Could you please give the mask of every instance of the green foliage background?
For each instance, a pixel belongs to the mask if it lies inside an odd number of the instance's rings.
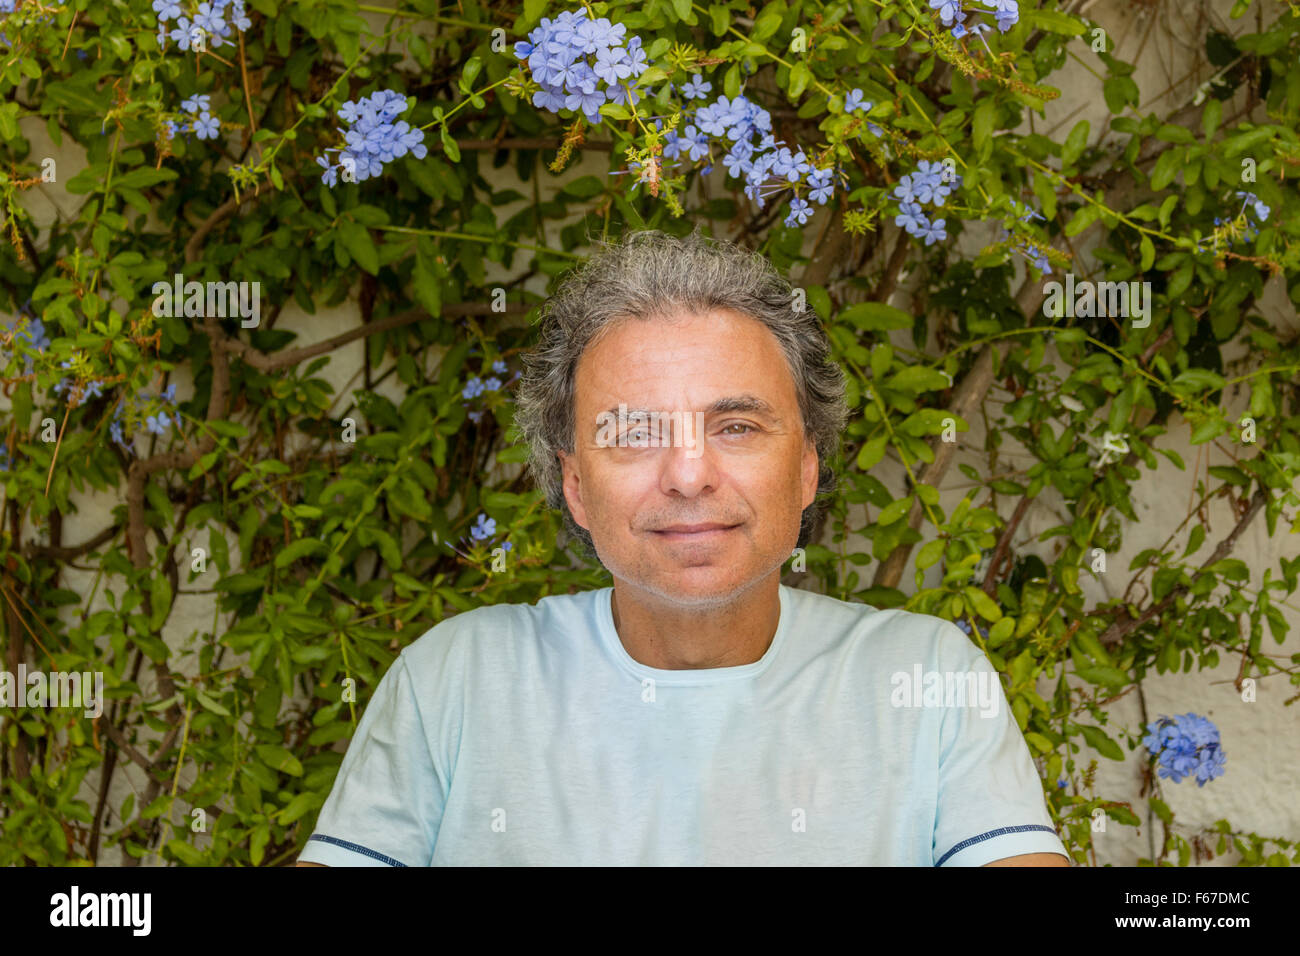
[[[795,230],[730,187],[664,173],[657,197],[628,177],[573,174],[577,156],[597,155],[613,172],[652,155],[660,137],[622,107],[594,127],[535,109],[512,45],[559,5],[399,0],[396,8],[339,0],[249,3],[252,26],[219,56],[160,50],[148,2],[22,4],[2,24],[11,47],[0,46],[0,199],[8,243],[0,251],[0,307],[41,317],[50,346],[4,334],[7,447],[0,562],[5,665],[105,671],[109,707],[96,723],[71,710],[17,708],[0,726],[0,866],[126,860],[218,865],[284,865],[302,847],[370,691],[403,645],[451,612],[609,583],[599,566],[579,560],[519,469],[509,388],[490,394],[481,422],[471,422],[461,389],[500,357],[516,370],[540,291],[583,256],[589,237],[648,227],[684,234],[695,224],[763,250],[805,290],[850,374],[855,415],[838,465],[843,479],[806,569],[786,581],[846,599],[966,620],[1000,672],[1075,860],[1091,863],[1093,811],[1136,827],[1134,808],[1096,792],[1082,743],[1117,761],[1139,746],[1141,731],[1108,721],[1107,705],[1151,674],[1240,657],[1243,678],[1299,670],[1266,654],[1288,631],[1278,607],[1296,588],[1300,557],[1255,579],[1232,548],[1257,515],[1271,535],[1296,501],[1298,341],[1254,311],[1270,274],[1300,301],[1295,177],[1300,168],[1300,14],[1286,3],[1240,0],[1230,15],[1252,28],[1188,38],[1219,70],[1203,101],[1153,114],[1129,64],[1094,48],[1093,24],[1063,10],[1025,5],[1013,31],[954,42],[922,1],[591,4],[645,40],[659,97],[641,109],[673,114],[670,91],[698,71],[772,110],[779,132],[846,171],[826,214]],[[1196,509],[1219,497],[1233,503],[1238,525],[1210,536],[1196,513],[1133,563],[1142,584],[1117,602],[1088,602],[1079,584],[1097,547],[1113,554],[1134,522],[1133,487],[1165,460],[1184,469],[1168,433],[1179,415],[1235,462],[1210,468]],[[426,128],[429,157],[398,159],[376,180],[326,189],[312,158],[338,141],[334,111],[346,100],[387,87],[415,97],[407,121]],[[1016,265],[1018,241],[1093,279],[1151,281],[1156,294],[1150,327],[1042,316],[1043,278]],[[921,159],[954,159],[964,183],[947,208],[950,240],[926,247],[896,230],[891,187]],[[261,282],[262,324],[153,316],[151,286],[179,271],[188,279]],[[1238,831],[1225,819],[1206,835],[1177,825],[1153,777],[1151,811],[1165,823],[1159,862],[1181,864],[1234,843],[1247,864],[1300,862],[1293,840]],[[1072,59],[1097,74],[1110,115],[1108,145],[1083,121],[1059,141],[1023,128],[1059,94],[1052,81]],[[181,381],[183,428],[141,437],[138,457],[107,438],[115,403]],[[28,210],[42,171],[32,138],[41,127],[56,144],[84,149],[85,166],[58,175],[77,212],[39,229]],[[935,490],[952,457],[944,420],[962,433],[977,414],[987,422],[987,468],[962,468],[977,487],[949,512]],[[1068,502],[1070,520],[1042,536],[1065,544],[1052,562],[1008,548],[1028,502],[1050,485]],[[318,346],[298,346],[275,320],[291,301],[311,313],[357,298],[361,326]],[[222,139],[168,141],[161,131],[184,97],[210,92]],[[93,491],[114,496],[113,523],[87,538],[66,541],[63,523]],[[356,388],[337,390],[319,373],[337,349],[360,339],[366,355]],[[211,627],[163,638],[181,594],[213,595]],[[496,572],[489,547],[460,544],[484,511],[515,546]],[[1273,213],[1254,239],[1241,236],[1235,189],[1253,190]],[[1004,225],[1012,235],[967,256],[955,246],[978,222]],[[911,476],[901,498],[870,473],[888,455]],[[1222,409],[1234,390],[1248,392],[1255,442]],[[1090,451],[1108,431],[1127,436],[1128,454],[1100,466]],[[842,110],[851,88],[863,89],[881,138]],[[998,462],[1008,437],[1036,456],[1028,469]],[[890,305],[904,269],[918,276],[910,310]],[[58,382],[104,382],[102,395],[77,404]],[[1225,371],[1223,353],[1246,344],[1252,361],[1241,375]],[[938,584],[900,581],[910,555]],[[127,773],[140,793],[109,801],[111,783]],[[68,587],[76,569],[93,571],[90,591]],[[1243,158],[1255,161],[1257,181],[1242,185]]]

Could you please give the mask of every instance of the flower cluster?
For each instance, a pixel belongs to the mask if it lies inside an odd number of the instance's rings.
[[[963,0],[929,0],[930,9],[938,10],[943,24],[951,27],[950,32],[954,38],[959,39],[969,33],[978,36],[990,29],[986,23],[976,23],[968,28],[965,24],[965,19],[968,12],[963,6]],[[1018,0],[974,0],[993,11],[999,31],[1004,33],[1011,29],[1019,20]]]
[[[672,129],[666,134],[663,156],[674,160],[684,153],[692,163],[710,154],[712,136],[731,143],[722,160],[729,174],[745,181],[744,192],[762,208],[768,195],[804,183],[809,198],[824,206],[834,192],[834,171],[814,166],[798,145],[794,150],[775,138],[769,112],[741,94],[731,99],[722,94],[712,102],[696,109],[681,134]],[[796,194],[784,223],[787,227],[805,224],[812,213],[808,201]],[[688,98],[703,98],[712,87],[699,73],[682,90]],[[871,107],[871,103],[861,104],[861,90],[855,90],[857,97],[851,106],[846,101],[846,111]],[[712,168],[711,163],[702,170],[707,174]]]
[[[480,397],[487,393],[498,392],[508,383],[500,378],[508,372],[508,367],[504,361],[499,359],[493,362],[491,369],[494,374],[484,379],[479,376],[470,377],[462,390],[463,405],[468,408],[471,401]],[[477,424],[482,420],[483,409],[473,409],[468,412],[468,417]],[[514,381],[518,376],[517,372],[509,381]]]
[[[921,160],[916,171],[901,178],[894,190],[894,197],[900,201],[899,213],[895,218],[895,224],[905,229],[908,234],[918,238],[924,238],[926,246],[947,238],[945,219],[928,220],[921,206],[930,204],[942,208],[947,197],[962,181],[961,176],[943,164]]]
[[[1022,239],[1011,247],[1013,251],[1022,253],[1030,261],[1032,265],[1045,275],[1052,274],[1051,262],[1044,248],[1027,239]],[[1035,210],[1026,205],[1021,207],[1023,211],[1018,218],[1020,222],[1030,222],[1036,220],[1045,221],[1045,217]],[[1011,234],[1004,228],[1000,230],[999,241],[1007,239]],[[1012,208],[1016,209],[1017,203],[1012,199]]]
[[[209,45],[216,47],[227,45],[234,31],[243,32],[251,26],[251,20],[247,17],[243,0],[212,0],[198,3],[186,17],[178,0],[153,0],[152,6],[159,22],[158,43],[163,47],[169,37],[183,52],[192,49],[201,51]],[[165,25],[173,19],[176,25],[169,31]]]
[[[52,344],[42,321],[25,312],[30,300],[20,309],[20,319],[13,331],[13,340],[21,340],[25,342],[28,348],[37,352],[42,352]],[[25,374],[31,374],[35,365],[32,358],[29,354],[26,358]]]
[[[346,147],[326,148],[325,153],[335,152],[340,153],[337,164],[331,164],[326,156],[316,157],[316,161],[324,170],[321,181],[332,189],[337,183],[342,169],[344,182],[360,182],[380,175],[386,163],[410,153],[420,160],[427,155],[423,130],[395,118],[408,109],[407,97],[395,90],[382,90],[354,102],[348,101],[336,112],[349,126],[348,130],[338,129],[344,136]]]
[[[124,449],[139,452],[135,447],[134,434],[141,423],[150,434],[164,436],[173,423],[181,425],[181,416],[176,409],[175,384],[171,384],[156,396],[143,392],[135,397],[128,408],[125,399],[119,400],[109,427],[110,437]],[[130,429],[133,434],[131,445],[127,445],[125,429]]]
[[[196,94],[181,102],[181,108],[192,117],[183,121],[167,120],[165,128],[169,139],[180,133],[194,132],[199,139],[215,139],[220,131],[220,121],[210,114],[211,107],[209,94]]]
[[[0,0],[0,14],[7,16],[16,12],[19,5],[19,0]],[[0,45],[7,46],[13,46],[4,33],[0,31]],[[44,0],[43,6],[61,5],[64,0]],[[35,22],[46,22],[53,19],[53,15],[45,15],[36,18]],[[85,51],[77,51],[81,53]]]
[[[1270,207],[1263,203],[1253,192],[1241,191],[1236,191],[1235,196],[1243,200],[1242,208],[1238,213],[1236,219],[1244,222],[1244,227],[1239,231],[1242,238],[1253,239],[1258,235],[1259,224],[1267,221],[1271,211]],[[1230,226],[1231,222],[1215,216],[1213,224],[1217,227]],[[1237,230],[1233,229],[1232,234],[1233,239],[1237,238]]]
[[[1175,784],[1191,774],[1196,776],[1198,787],[1223,774],[1226,756],[1221,746],[1219,731],[1208,718],[1190,713],[1169,718],[1162,717],[1146,726],[1148,734],[1142,742],[1151,755],[1159,758],[1159,775],[1171,779]]]
[[[92,380],[79,385],[74,378],[68,377],[53,385],[53,389],[56,394],[62,395],[66,392],[73,403],[72,408],[78,407],[94,398],[102,396],[103,381]],[[62,368],[71,369],[74,364],[70,361],[65,361],[60,364]]]
[[[624,46],[625,25],[612,23],[608,18],[593,19],[584,11],[562,11],[554,20],[544,17],[526,40],[518,41],[514,47],[515,57],[527,62],[532,76],[542,88],[533,95],[533,105],[557,114],[561,109],[580,110],[591,123],[599,123],[599,108],[606,102],[635,105],[638,97],[623,81],[638,77],[649,68],[640,37],[632,36]]]
[[[487,542],[496,534],[496,521],[484,513],[480,513],[470,531],[471,537],[475,542]],[[506,552],[512,551],[513,546],[512,542],[506,541],[501,545]]]

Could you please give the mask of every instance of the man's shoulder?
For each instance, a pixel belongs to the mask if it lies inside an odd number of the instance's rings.
[[[451,615],[427,630],[403,650],[408,666],[419,669],[446,663],[449,658],[509,652],[544,638],[548,632],[559,629],[572,633],[575,623],[589,616],[599,595],[609,589],[595,589],[567,594],[548,595],[533,603],[503,603],[480,606]]]
[[[789,587],[795,627],[831,639],[838,637],[860,647],[911,654],[932,654],[943,658],[968,657],[977,650],[963,631],[947,620],[933,615],[896,608],[880,608],[861,602],[843,600],[811,591]]]

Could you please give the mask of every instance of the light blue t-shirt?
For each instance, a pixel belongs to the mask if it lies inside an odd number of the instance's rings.
[[[850,603],[781,585],[779,628],[761,660],[741,666],[676,670],[646,667],[629,656],[614,628],[609,588],[463,612],[439,624],[405,649],[380,682],[361,719],[301,860],[332,865],[976,865],[1033,851],[1066,854],[1047,811],[1042,785],[994,669],[961,629],[937,617]]]

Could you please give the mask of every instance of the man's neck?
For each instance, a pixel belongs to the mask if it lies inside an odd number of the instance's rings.
[[[762,582],[737,595],[735,600],[725,605],[698,609],[685,608],[646,600],[645,593],[615,579],[611,606],[617,634],[629,656],[643,665],[660,669],[694,669],[739,666],[756,662],[766,653],[775,635],[780,617],[779,570]]]

